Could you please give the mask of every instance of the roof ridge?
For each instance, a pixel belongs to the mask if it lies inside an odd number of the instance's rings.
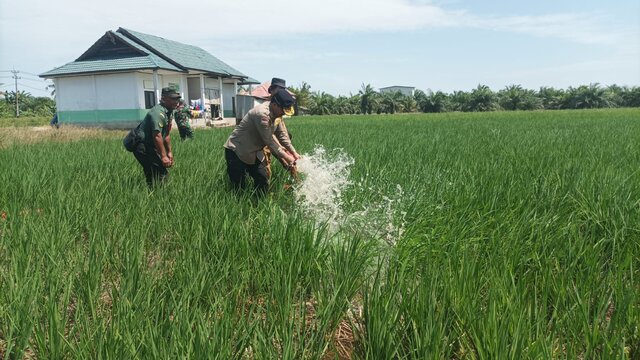
[[[246,78],[246,75],[219,59],[202,48],[198,46],[184,43],[159,36],[143,33],[121,27],[116,31],[146,48],[156,55],[176,66],[186,70],[191,69],[226,77]]]

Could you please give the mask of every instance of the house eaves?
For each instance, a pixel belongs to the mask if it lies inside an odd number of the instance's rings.
[[[43,78],[112,72],[142,70],[151,70],[162,69],[180,72],[184,72],[185,70],[172,64],[157,56],[131,40],[123,36],[112,31],[108,31],[86,51],[74,61],[38,75]]]

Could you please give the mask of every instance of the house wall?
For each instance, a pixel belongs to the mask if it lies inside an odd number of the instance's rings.
[[[200,82],[199,78],[187,78],[187,90],[189,95],[185,98],[191,100],[195,100],[200,99],[201,95],[200,90]]]
[[[158,87],[160,90],[165,87],[173,87],[177,89],[177,91],[183,94],[183,98],[188,99],[190,91],[189,86],[187,86],[186,76],[182,75],[166,75],[158,74]],[[137,73],[137,94],[139,107],[143,109],[145,105],[144,96],[144,91],[154,91],[153,82],[153,74],[145,73]],[[200,93],[196,90],[196,94]]]
[[[219,90],[220,92],[218,78],[206,78],[205,76],[205,92],[207,99],[209,99],[211,104],[218,104],[220,103],[219,98]],[[212,91],[207,91],[207,90],[211,90]]]
[[[223,83],[223,89],[222,94],[223,92],[224,117],[235,117],[234,106],[234,99],[236,95],[234,91],[234,85],[232,84]]]
[[[129,127],[138,123],[144,116],[146,112],[140,104],[137,82],[137,76],[133,73],[119,73],[113,74],[79,76],[58,78],[56,82],[56,103],[60,122],[73,125],[111,127]],[[144,97],[141,104],[144,105]]]

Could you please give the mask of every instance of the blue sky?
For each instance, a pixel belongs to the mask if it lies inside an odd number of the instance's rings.
[[[122,27],[201,47],[251,77],[264,81],[274,76],[285,78],[288,85],[298,86],[304,81],[311,85],[311,91],[323,91],[335,95],[357,93],[363,82],[377,88],[394,85],[414,86],[419,89],[450,92],[457,90],[469,91],[480,84],[487,85],[496,91],[514,83],[533,90],[545,85],[560,88],[590,84],[640,86],[640,0],[594,0],[485,1],[445,0],[325,0],[321,1],[287,0],[169,1],[165,0],[143,1],[112,0],[108,2],[65,0],[0,0],[0,70],[22,70],[24,90],[36,95],[45,95],[44,82],[29,74],[38,74],[74,60],[107,31]],[[0,90],[12,90],[12,81],[8,72],[0,72]]]

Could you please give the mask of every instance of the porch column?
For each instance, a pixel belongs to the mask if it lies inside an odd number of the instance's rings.
[[[205,79],[203,74],[200,74],[200,84],[201,96],[200,100],[202,105],[202,111],[206,110],[205,109]],[[205,117],[203,114],[203,118],[205,118]]]
[[[220,105],[219,107],[220,111],[220,115],[223,119],[224,118],[224,114],[223,97],[223,88],[222,77],[219,76],[218,78],[219,82],[219,92]]]
[[[233,109],[235,109],[234,113],[234,117],[237,117],[236,113],[238,112],[238,100],[237,96],[238,92],[238,80],[236,79],[234,79],[234,89],[233,98],[234,104]]]
[[[161,92],[160,94],[159,81],[158,73],[157,69],[154,69],[153,72],[153,78],[155,97],[155,103],[156,105],[159,103]]]
[[[189,103],[188,99],[185,99],[186,95],[187,95],[186,91],[187,85],[187,80],[186,82],[187,75],[181,75],[180,85],[181,95],[182,99],[184,99],[188,107]]]

